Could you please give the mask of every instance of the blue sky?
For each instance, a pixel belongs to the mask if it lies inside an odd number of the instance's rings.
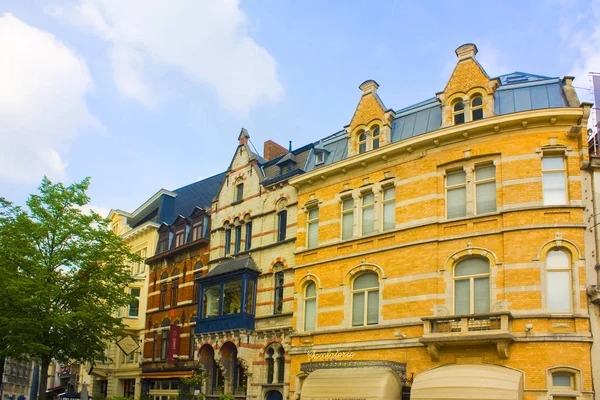
[[[92,176],[91,204],[100,211],[116,208],[132,211],[161,188],[174,189],[225,170],[237,145],[237,137],[242,126],[250,132],[251,141],[261,153],[264,141],[271,139],[287,147],[291,139],[295,148],[338,131],[349,122],[360,96],[358,85],[369,78],[381,84],[378,93],[388,108],[399,109],[431,97],[442,90],[456,61],[454,49],[470,41],[479,47],[478,59],[491,76],[517,71],[553,76],[576,75],[581,100],[589,101],[589,71],[600,71],[600,1],[514,1],[461,3],[449,2],[248,0],[244,1],[150,0],[2,0],[0,10],[0,195],[20,204],[34,191],[44,174],[67,183]]]

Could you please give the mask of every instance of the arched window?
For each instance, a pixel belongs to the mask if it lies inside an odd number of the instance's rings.
[[[472,120],[474,121],[478,120],[483,119],[483,100],[481,95],[478,94],[471,98],[471,106]]]
[[[282,346],[280,347],[277,352],[278,353],[277,362],[277,381],[278,383],[282,383],[284,382],[285,370],[285,356],[284,358],[285,351]]]
[[[465,121],[465,117],[464,113],[465,111],[465,107],[463,101],[459,101],[454,104],[453,108],[453,112],[454,124],[456,125],[463,124]]]
[[[352,292],[352,325],[357,326],[377,324],[379,312],[379,286],[378,275],[374,273],[365,273],[356,278],[353,283]]]
[[[361,154],[366,152],[367,148],[367,139],[366,134],[364,131],[360,131],[358,137],[358,141],[359,153]]]
[[[159,308],[159,309],[163,309],[166,307],[167,293],[167,287],[168,285],[166,281],[164,281],[164,280],[168,279],[168,275],[166,271],[161,275],[160,279],[164,282],[161,283],[160,287]]]
[[[378,149],[380,146],[380,130],[379,126],[374,126],[376,127],[371,128],[372,132],[372,149]]]
[[[561,367],[550,368],[547,372],[547,386],[549,398],[556,400],[570,400],[582,398],[581,387],[581,372],[575,368]]]
[[[304,295],[304,331],[314,331],[316,324],[316,286],[314,282],[310,282],[306,287]]]
[[[163,319],[162,327],[161,348],[160,359],[162,360],[166,360],[167,358],[169,335],[170,322],[168,318]]]
[[[268,385],[273,383],[274,375],[274,350],[272,347],[268,347],[266,352],[267,374],[267,381]]]
[[[568,313],[572,311],[571,275],[570,261],[567,253],[561,250],[553,250],[548,252],[546,259],[546,287],[547,285],[546,295],[548,307],[548,311],[554,313]]]
[[[454,273],[455,299],[455,314],[489,313],[490,309],[490,275],[489,260],[482,258],[468,258],[458,263],[455,268]]]

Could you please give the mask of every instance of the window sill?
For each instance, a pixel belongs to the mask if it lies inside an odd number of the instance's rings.
[[[242,200],[237,200],[230,203],[230,206],[234,206],[242,203],[243,202],[243,198]]]

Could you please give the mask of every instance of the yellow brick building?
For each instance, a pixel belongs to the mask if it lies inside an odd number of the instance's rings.
[[[590,104],[579,103],[569,76],[562,79],[519,73],[490,78],[475,59],[477,48],[469,43],[456,49],[457,64],[445,88],[431,99],[397,111],[387,109],[377,94],[378,83],[368,80],[360,86],[362,96],[348,126],[316,144],[308,162],[307,172],[289,181],[298,191],[298,220],[294,288],[294,325],[290,354],[290,398],[315,399],[345,398],[480,399],[593,399],[590,352],[592,343],[586,286],[584,175],[581,168],[588,161],[586,128]]]

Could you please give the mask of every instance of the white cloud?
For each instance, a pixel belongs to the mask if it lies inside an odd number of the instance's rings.
[[[54,179],[63,179],[68,165],[65,156],[70,144],[86,127],[99,127],[99,122],[87,109],[84,96],[92,90],[92,82],[86,63],[63,43],[50,34],[26,24],[11,14],[7,13],[0,16],[0,110],[0,181],[39,182],[44,174]]]
[[[104,218],[106,218],[110,212],[109,208],[102,207],[89,204],[87,204],[83,206],[82,205],[81,209],[84,214],[88,214],[92,210]]]
[[[589,90],[590,83],[589,72],[600,72],[600,48],[597,43],[600,43],[600,0],[592,0],[594,1],[584,3],[588,13],[583,17],[580,15],[570,19],[563,18],[560,30],[562,38],[565,44],[571,51],[570,55],[573,62],[570,70],[568,74],[575,77],[574,85],[576,86],[580,100],[583,101],[591,101]],[[569,7],[570,10],[576,7]]]
[[[168,0],[77,0],[69,6],[54,7],[50,11],[54,14],[66,18],[74,24],[89,27],[96,35],[113,44],[110,54],[116,84],[123,94],[152,107],[164,99],[164,92],[157,86],[161,83],[147,78],[148,72],[161,67],[172,68],[184,74],[191,82],[211,87],[222,104],[228,109],[246,115],[251,108],[264,101],[278,101],[284,92],[277,76],[275,60],[265,49],[257,44],[248,34],[249,23],[237,0],[182,0],[175,2]]]

